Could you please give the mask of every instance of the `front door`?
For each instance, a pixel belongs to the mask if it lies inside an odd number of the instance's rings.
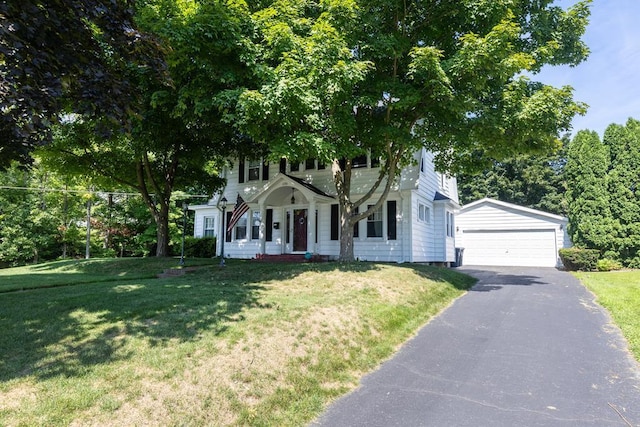
[[[293,252],[302,252],[307,250],[307,209],[294,209],[293,220]]]

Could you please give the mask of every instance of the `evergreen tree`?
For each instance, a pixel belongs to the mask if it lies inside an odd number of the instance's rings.
[[[574,244],[578,247],[599,249],[603,251],[611,251],[614,247],[614,239],[619,229],[619,225],[612,214],[611,199],[608,189],[608,174],[611,161],[608,147],[602,143],[596,131],[580,130],[569,144],[567,155],[567,162],[565,168],[565,178],[567,182],[567,190],[566,194],[568,205],[569,233]]]
[[[608,147],[611,154],[611,167],[608,178],[608,188],[611,200],[611,213],[620,225],[614,240],[614,252],[627,266],[640,267],[640,164],[640,122],[630,118],[625,126],[613,124],[606,129],[603,139],[604,144]]]
[[[566,157],[563,150],[553,155],[522,155],[499,162],[494,162],[493,167],[476,174],[462,174],[458,176],[458,180],[461,204],[466,204],[487,197],[536,209],[560,215],[567,215],[567,205],[564,197],[565,189],[565,183],[563,173]]]

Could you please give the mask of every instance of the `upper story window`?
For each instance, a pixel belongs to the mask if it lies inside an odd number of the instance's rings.
[[[258,180],[260,179],[260,175],[261,161],[259,160],[250,160],[248,163],[248,179],[249,181]]]
[[[239,161],[238,172],[238,182],[243,183],[247,181],[254,181],[261,180],[265,181],[269,180],[269,163],[260,159],[243,159]]]
[[[307,159],[305,162],[305,170],[311,170],[315,169],[315,159]]]

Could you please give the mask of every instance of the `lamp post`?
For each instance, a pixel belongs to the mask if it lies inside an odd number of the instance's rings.
[[[224,245],[226,237],[225,218],[225,212],[227,203],[227,199],[223,196],[220,202],[220,206],[222,213],[222,222],[221,220],[222,231],[220,235],[221,239],[220,263],[220,267],[225,267],[224,252]]]
[[[185,201],[185,203],[183,203],[183,219],[182,236],[181,253],[180,264],[181,266],[185,264],[184,251],[185,240],[186,224],[186,218],[188,209],[188,205]]]

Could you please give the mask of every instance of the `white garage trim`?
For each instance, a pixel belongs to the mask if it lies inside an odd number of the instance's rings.
[[[565,229],[569,221],[565,217],[487,198],[466,205],[461,209],[457,217],[456,246],[464,248],[463,265],[524,266],[557,267],[562,265],[558,255],[558,249],[572,246]]]

